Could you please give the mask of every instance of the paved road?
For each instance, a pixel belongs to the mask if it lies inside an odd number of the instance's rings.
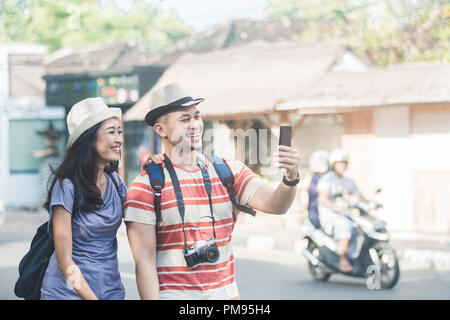
[[[251,250],[245,247],[237,246],[235,250],[236,262],[236,277],[239,288],[241,299],[281,299],[285,300],[298,299],[450,299],[450,272],[445,272],[429,269],[402,268],[400,281],[393,290],[369,290],[364,279],[349,278],[339,275],[333,275],[327,283],[314,282],[309,275],[304,258],[289,251],[274,250],[266,251],[259,251]],[[13,292],[14,282],[17,277],[17,263],[28,248],[29,241],[19,240],[20,235],[16,235],[15,241],[0,242],[0,251],[2,258],[0,264],[0,299],[16,299]],[[134,265],[126,239],[122,238],[119,243],[119,251],[120,269],[124,285],[126,289],[126,299],[139,299],[134,276]]]

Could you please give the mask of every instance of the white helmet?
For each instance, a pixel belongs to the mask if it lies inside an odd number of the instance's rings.
[[[349,157],[347,152],[342,149],[338,148],[336,149],[334,149],[330,154],[329,159],[329,163],[330,167],[332,167],[334,163],[340,161],[347,162],[349,161]]]
[[[312,172],[323,173],[327,172],[329,168],[328,167],[328,159],[329,153],[326,151],[322,150],[318,150],[313,153],[310,158],[309,163],[309,167]]]

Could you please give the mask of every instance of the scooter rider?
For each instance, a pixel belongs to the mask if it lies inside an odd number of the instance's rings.
[[[316,228],[320,228],[319,214],[318,209],[318,196],[317,185],[319,180],[329,169],[328,165],[328,161],[329,153],[323,150],[316,150],[311,156],[309,162],[309,167],[312,172],[312,177],[308,191],[308,218],[312,225]]]
[[[318,204],[320,222],[324,226],[331,224],[334,228],[334,238],[339,241],[341,252],[339,266],[342,272],[351,272],[353,269],[348,259],[349,246],[352,233],[352,223],[344,216],[348,211],[349,201],[351,205],[363,199],[363,198],[356,184],[350,178],[343,176],[348,166],[349,158],[347,152],[341,149],[335,149],[330,154],[329,159],[330,171],[321,177],[317,185],[318,195]],[[342,201],[343,197],[347,201]],[[340,195],[340,197],[335,196]]]

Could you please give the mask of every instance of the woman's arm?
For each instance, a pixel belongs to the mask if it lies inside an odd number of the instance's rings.
[[[126,222],[127,230],[127,234],[130,246],[136,265],[136,280],[138,289],[141,299],[146,300],[155,300],[159,299],[159,282],[157,274],[156,257],[156,230],[155,225],[146,224],[135,222]]]
[[[82,299],[89,300],[98,300],[98,299],[84,278],[79,267],[74,262],[72,258],[72,247],[71,214],[62,206],[55,206],[53,209],[53,235],[56,259],[58,267],[62,273]]]

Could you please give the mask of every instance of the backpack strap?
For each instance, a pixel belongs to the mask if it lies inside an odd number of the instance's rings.
[[[176,174],[175,169],[172,164],[169,158],[164,153],[164,162],[165,166],[169,173],[173,186],[176,197],[178,209],[180,216],[182,220],[182,229],[184,236],[184,242],[185,254],[188,247],[187,248],[187,243],[185,230],[184,223],[185,211],[185,207],[182,193],[179,181]]]
[[[79,194],[80,192],[78,187],[73,177],[69,177],[68,179],[72,182],[74,193],[73,203],[72,212],[72,218],[78,210],[79,208]]]
[[[74,179],[72,177],[68,179],[72,182],[74,190],[74,201],[72,211],[72,218],[77,211],[78,211],[79,207],[79,201],[80,195],[79,197],[80,191]],[[112,172],[106,172],[112,181],[118,193],[119,191],[119,187],[117,182],[115,178],[113,177]]]
[[[150,183],[153,189],[154,193],[154,204],[156,215],[156,225],[158,226],[159,222],[161,218],[161,202],[162,190],[164,186],[165,182],[163,169],[161,165],[151,162],[150,164],[144,167],[149,177]]]
[[[112,173],[113,172],[107,172],[105,171],[112,181],[118,193],[120,194],[119,191],[119,187],[117,182]]]
[[[244,206],[236,202],[234,191],[233,189],[234,183],[234,176],[231,169],[225,160],[221,158],[211,154],[204,154],[207,158],[213,165],[222,183],[226,189],[233,204],[241,211],[250,214],[255,217],[256,211],[250,207]]]

